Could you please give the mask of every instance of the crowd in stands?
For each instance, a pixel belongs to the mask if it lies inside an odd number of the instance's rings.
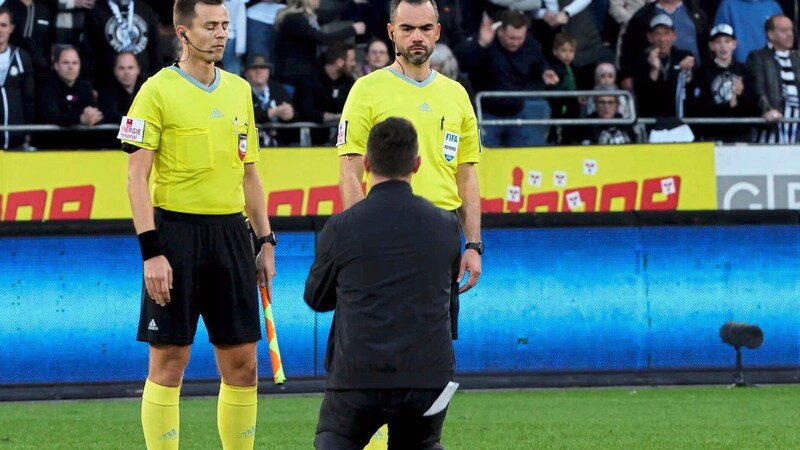
[[[795,29],[798,12],[794,1],[762,0],[438,0],[442,35],[431,57],[434,70],[463,84],[475,102],[475,94],[486,91],[558,91],[597,90],[597,95],[548,98],[485,98],[480,102],[484,119],[620,119],[632,116],[677,119],[697,117],[762,117],[766,123],[742,125],[692,124],[693,139],[732,142],[799,143],[800,123],[784,119],[800,119],[800,60]],[[179,57],[183,48],[172,27],[171,0],[0,0],[0,110],[2,125],[53,124],[60,126],[118,124],[144,80]],[[251,85],[257,121],[262,124],[260,140],[264,146],[297,145],[299,129],[268,125],[301,122],[335,125],[355,79],[391,64],[396,52],[387,36],[390,0],[225,0],[230,14],[229,41],[220,66],[247,79]],[[488,147],[515,147],[552,144],[625,144],[638,140],[633,126],[599,123],[588,126],[483,126],[483,144]],[[54,132],[0,132],[3,149],[68,148],[116,148],[113,131],[91,133],[82,127]],[[310,135],[313,145],[331,145],[332,128],[315,128]],[[614,94],[623,89],[633,96]]]

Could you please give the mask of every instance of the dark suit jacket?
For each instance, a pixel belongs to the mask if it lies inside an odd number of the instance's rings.
[[[454,357],[451,338],[449,310],[451,287],[458,275],[460,260],[460,228],[456,214],[438,208],[423,198],[413,195],[408,182],[391,180],[373,186],[366,199],[328,220],[318,239],[315,259],[306,282],[304,299],[314,311],[335,311],[326,354],[327,389],[440,389],[453,379]]]
[[[774,50],[767,47],[750,52],[746,62],[746,72],[745,87],[747,96],[759,109],[761,113],[774,109],[783,114],[785,105],[782,90],[782,85],[779,65],[774,56]],[[796,80],[800,80],[800,53],[796,50],[790,50],[790,57]]]

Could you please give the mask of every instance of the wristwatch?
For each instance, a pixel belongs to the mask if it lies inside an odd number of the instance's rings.
[[[467,250],[471,249],[476,250],[479,255],[482,255],[484,252],[484,245],[482,241],[478,242],[467,242],[465,245],[465,250]]]
[[[273,232],[270,233],[258,239],[259,246],[268,243],[274,246],[272,247],[277,246],[278,242],[277,235]]]

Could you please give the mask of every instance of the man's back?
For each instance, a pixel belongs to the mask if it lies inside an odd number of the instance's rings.
[[[449,315],[450,288],[458,272],[460,257],[459,223],[455,214],[437,208],[428,201],[413,195],[409,184],[402,181],[386,181],[373,187],[366,199],[339,215],[332,217],[321,234],[318,243],[318,259],[306,285],[306,301],[316,310],[336,309],[326,357],[327,389],[440,388],[453,378],[454,364]]]

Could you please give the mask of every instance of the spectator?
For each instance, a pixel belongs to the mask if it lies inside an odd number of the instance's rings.
[[[592,86],[591,79],[595,65],[601,62],[614,62],[614,53],[604,46],[600,32],[595,22],[593,13],[588,7],[592,2],[588,0],[543,0],[543,8],[535,12],[535,17],[544,21],[550,28],[550,34],[544,32],[543,36],[551,36],[560,32],[565,32],[575,37],[577,44],[576,55],[572,65],[578,70],[577,85],[586,88]],[[544,46],[550,48],[552,37],[542,40]]]
[[[341,42],[330,46],[325,55],[326,64],[314,74],[313,82],[298,89],[295,98],[302,120],[323,124],[339,120],[346,99],[354,83],[353,73],[356,67],[355,49],[352,44]],[[311,136],[313,145],[324,145],[332,143],[330,129],[325,128],[312,130]]]
[[[777,143],[784,144],[800,142],[797,123],[776,123],[784,118],[800,118],[800,101],[798,97],[798,80],[800,80],[800,53],[792,48],[794,44],[793,22],[787,16],[773,16],[768,19],[765,26],[768,43],[766,47],[750,53],[746,62],[747,76],[744,87],[749,90],[764,118],[773,124],[768,128],[760,133],[759,141],[763,143]]]
[[[55,72],[42,88],[42,98],[48,100],[41,102],[42,111],[41,118],[43,123],[55,124],[63,126],[84,125],[93,126],[103,121],[103,114],[98,108],[91,83],[79,78],[81,67],[80,58],[76,48],[69,46],[59,46],[54,51],[54,66]],[[37,140],[38,148],[94,147],[94,144],[87,144],[84,136],[70,132],[44,133]]]
[[[723,0],[719,7],[713,25],[726,24],[732,26],[736,31],[737,35],[734,56],[741,63],[745,62],[749,53],[765,46],[767,42],[766,36],[763,32],[763,25],[771,16],[784,14],[780,6],[775,0]]]
[[[130,52],[122,52],[117,55],[113,71],[115,79],[111,85],[101,89],[99,96],[99,106],[104,118],[104,123],[119,124],[122,117],[127,114],[134,98],[140,89],[142,82],[140,75],[140,69],[136,57]],[[115,132],[114,140],[117,140]]]
[[[610,145],[627,144],[636,142],[635,133],[632,127],[602,124],[581,128],[577,133],[579,137],[576,140],[582,144],[591,144]],[[619,119],[623,118],[622,114],[618,111],[619,103],[619,97],[612,95],[602,95],[595,97],[594,104],[597,106],[597,110],[591,113],[587,118],[612,119]],[[616,89],[616,86],[601,86],[595,89],[600,90],[611,90]]]
[[[268,61],[275,61],[275,53],[276,31],[274,25],[277,14],[286,6],[277,0],[251,0],[247,5],[247,43],[246,45],[248,53],[256,54],[260,54],[266,57]]]
[[[705,15],[695,4],[693,0],[657,0],[656,2],[647,4],[638,10],[631,18],[623,37],[620,56],[620,85],[623,89],[634,90],[633,83],[633,78],[637,65],[646,53],[651,20],[658,14],[667,15],[673,20],[676,36],[675,47],[693,54],[698,65],[703,59],[706,52],[700,53],[699,48],[706,40],[707,21]]]
[[[659,14],[650,21],[650,30],[647,35],[652,47],[638,62],[634,78],[635,91],[638,102],[639,115],[645,117],[674,117],[679,113],[682,105],[682,98],[681,94],[686,83],[691,82],[691,76],[695,63],[695,58],[689,52],[675,48],[676,33],[672,19],[668,15]]]
[[[617,64],[619,64],[619,57],[621,50],[622,39],[627,27],[629,21],[635,13],[646,4],[651,3],[655,0],[610,0],[609,10],[609,14],[618,25],[619,29],[616,48],[617,60]]]
[[[5,4],[11,12],[14,24],[21,24],[14,28],[11,38],[11,44],[26,51],[31,58],[37,81],[43,81],[52,69],[50,53],[54,37],[54,23],[52,13],[40,0],[8,0]]]
[[[133,53],[136,57],[142,74],[146,78],[158,71],[161,67],[159,40],[158,18],[153,10],[142,0],[110,0],[97,3],[99,4],[87,14],[87,43],[91,51],[85,53],[84,75],[94,82],[95,86],[104,87],[114,83],[113,69],[117,53],[125,51]]]
[[[32,64],[30,56],[22,49],[10,44],[10,38],[15,28],[10,11],[4,7],[0,7],[0,94],[3,100],[0,104],[1,123],[11,125],[33,124],[35,114],[34,83],[34,77]],[[0,132],[0,143],[2,143],[2,149],[21,148],[25,145],[25,133]]]
[[[557,75],[549,67],[544,59],[541,46],[528,32],[530,21],[524,14],[514,11],[506,11],[500,14],[501,24],[495,33],[490,20],[484,20],[478,36],[469,38],[456,53],[459,62],[469,75],[472,83],[476,91],[506,91],[510,92],[543,90],[546,84],[554,85],[559,81]],[[491,120],[500,119],[528,119],[549,117],[549,107],[546,101],[538,99],[526,101],[520,98],[488,98],[483,103],[483,119]],[[546,127],[492,126],[482,127],[485,131],[483,143],[490,147],[524,147],[545,144]]]
[[[290,123],[294,118],[295,113],[291,97],[283,84],[270,78],[270,73],[272,69],[272,65],[264,55],[250,54],[245,66],[245,77],[251,86],[253,100],[255,119],[258,124],[279,123]],[[261,128],[259,132],[259,137],[262,146],[274,146],[287,144],[288,133],[268,128]]]
[[[358,22],[332,33],[324,33],[320,30],[314,10],[319,6],[319,0],[289,0],[286,8],[280,11],[276,17],[277,39],[275,65],[275,78],[299,87],[312,81],[321,68],[317,58],[318,45],[330,45],[351,37],[364,34],[366,25],[362,22]]]
[[[550,66],[559,78],[559,82],[551,87],[558,91],[577,91],[577,86],[572,64],[574,60],[577,44],[574,37],[566,33],[559,33],[554,37]],[[552,113],[551,117],[556,119],[571,118],[578,118],[580,114],[580,108],[576,97],[549,98]],[[551,129],[550,142],[558,144],[571,143],[569,138],[561,132],[561,126]]]
[[[445,44],[437,42],[431,55],[430,60],[432,69],[451,79],[459,82],[466,90],[474,107],[474,91],[469,79],[463,75],[459,68],[458,62],[450,47]]]
[[[729,24],[719,24],[713,28],[710,34],[709,46],[714,56],[713,61],[701,67],[698,73],[697,87],[692,100],[694,104],[692,115],[702,117],[741,117],[749,115],[749,110],[743,98],[745,67],[733,57],[737,44],[737,39],[734,34],[734,30]],[[732,142],[744,142],[749,136],[749,130],[740,126],[709,125],[695,127],[695,131],[705,140]]]
[[[460,2],[457,0],[439,0],[437,3],[439,14],[439,23],[442,25],[440,38],[437,43],[448,45],[451,49],[456,48],[464,41],[465,37],[464,29],[462,24],[463,19]]]
[[[377,38],[374,38],[368,42],[365,48],[365,59],[357,76],[362,76],[385,67],[389,65],[390,61],[388,45],[381,39]]]
[[[56,12],[55,29],[55,44],[68,45],[78,48],[84,40],[84,32],[86,25],[86,18],[88,11],[94,8],[96,0],[47,0],[46,5],[50,11]]]
[[[594,89],[603,88],[609,88],[618,89],[616,77],[617,72],[615,66],[610,63],[602,63],[597,65],[595,72],[595,82]],[[618,95],[617,110],[623,117],[630,117],[630,107],[628,97]],[[586,103],[586,115],[590,115],[596,111],[594,101],[595,97],[590,97]]]
[[[224,0],[229,13],[228,39],[221,64],[224,70],[238,75],[242,75],[241,58],[246,54],[247,37],[247,19],[245,6],[246,0]]]
[[[358,37],[358,42],[365,42],[374,38],[387,36],[386,31],[386,25],[389,21],[387,9],[387,2],[384,0],[349,0],[345,4],[338,18],[342,25],[348,25],[349,23],[360,22],[365,23],[365,32]]]

